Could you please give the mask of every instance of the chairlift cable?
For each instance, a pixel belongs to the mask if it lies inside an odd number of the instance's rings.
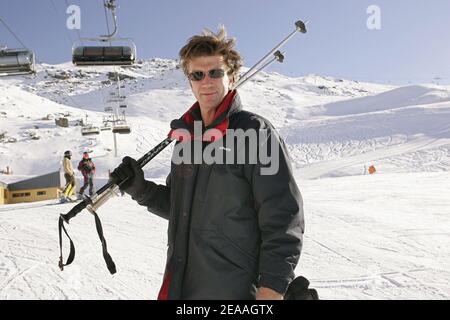
[[[66,28],[64,28],[65,32],[66,39],[69,41],[70,46],[72,46],[73,41],[72,40],[69,33]],[[56,14],[58,15],[60,14],[57,9],[56,4],[55,6],[54,0],[50,0],[53,8]]]
[[[12,30],[0,16],[0,21],[5,27],[14,37],[21,45],[23,48],[31,52],[33,52],[34,59],[40,64],[44,63],[43,62],[35,56],[33,51],[28,48],[20,39]]]
[[[0,23],[1,21],[6,28],[15,38],[22,46],[24,48],[29,50],[27,46],[25,46],[25,45],[19,38],[6,23],[0,16]]]
[[[86,116],[87,114],[83,107],[79,104],[76,101],[72,96],[68,95],[66,96],[76,105],[74,106],[78,107]],[[73,41],[71,39],[70,34],[65,28],[65,33],[67,41],[68,40],[70,45],[71,45]],[[54,0],[50,0],[53,8],[58,15],[59,13],[56,6],[54,2]],[[81,41],[81,39],[77,29],[75,29],[77,33],[77,35],[80,41]],[[69,6],[67,0],[65,0],[66,5]]]

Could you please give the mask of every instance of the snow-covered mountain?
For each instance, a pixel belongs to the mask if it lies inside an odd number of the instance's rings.
[[[374,84],[314,75],[294,78],[275,73],[262,72],[239,90],[245,108],[269,119],[280,132],[289,149],[296,179],[304,198],[306,223],[305,244],[297,273],[306,275],[324,299],[450,298],[450,199],[450,87],[429,84],[400,86]],[[47,173],[58,169],[64,150],[72,150],[75,160],[89,150],[98,168],[98,178],[106,179],[108,171],[114,169],[125,154],[138,158],[164,139],[169,130],[170,120],[179,117],[194,101],[189,86],[175,60],[151,59],[126,68],[118,68],[127,106],[127,119],[132,127],[131,135],[117,135],[119,157],[114,157],[112,131],[102,131],[99,136],[82,137],[78,121],[88,116],[89,122],[100,125],[110,92],[115,92],[112,67],[75,68],[70,64],[40,65],[36,76],[0,78],[0,170],[10,167],[14,173],[13,177],[0,175],[0,181]],[[105,231],[111,253],[119,266],[119,273],[111,278],[104,266],[96,233],[90,215],[82,215],[70,225],[79,254],[71,268],[61,274],[56,265],[58,255],[56,221],[59,213],[69,210],[71,205],[50,206],[51,202],[0,207],[0,298],[86,298],[129,299],[154,298],[161,281],[164,262],[166,222],[149,214],[126,196],[112,200],[98,211],[104,214]],[[162,183],[169,170],[171,151],[170,146],[145,167],[146,177]],[[69,120],[69,128],[57,127],[54,119],[65,115]],[[377,175],[366,175],[369,165],[376,166]]]
[[[305,177],[311,178],[362,173],[366,164],[377,164],[382,172],[437,171],[446,170],[450,164],[448,149],[450,88],[432,85],[415,85],[400,87],[372,84],[311,75],[299,78],[290,78],[279,74],[262,72],[240,90],[245,107],[270,119],[283,135],[289,147],[296,168],[300,168]],[[64,150],[70,149],[77,155],[88,149],[99,164],[100,176],[106,176],[108,169],[113,169],[120,159],[114,158],[112,133],[108,130],[99,136],[88,138],[81,136],[77,122],[88,115],[88,121],[100,126],[110,93],[116,91],[112,67],[76,68],[69,63],[60,65],[40,65],[37,76],[0,79],[0,118],[2,141],[0,148],[0,169],[8,165],[18,174],[32,175],[50,171],[57,167]],[[170,120],[179,117],[194,101],[188,84],[175,60],[151,59],[132,67],[118,68],[121,76],[122,94],[126,96],[127,115],[133,129],[129,136],[118,136],[119,156],[128,155],[138,157],[162,140],[169,129]],[[54,118],[66,114],[71,124],[69,128],[56,127]],[[155,169],[163,175],[167,172],[150,164],[146,173],[155,178]],[[166,151],[160,163],[166,163],[171,153]],[[326,163],[328,169],[316,171],[320,163]],[[332,169],[329,160],[338,161]]]

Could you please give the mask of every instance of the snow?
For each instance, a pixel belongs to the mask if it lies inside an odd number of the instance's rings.
[[[306,276],[324,299],[448,299],[450,294],[450,272],[449,268],[450,248],[450,217],[449,213],[450,203],[448,192],[450,185],[450,174],[434,173],[396,173],[307,180],[301,186],[305,200],[306,226],[304,249],[297,272]]]
[[[390,86],[315,75],[293,78],[276,73],[261,72],[239,90],[246,109],[262,115],[271,121],[280,132],[289,149],[295,176],[304,200],[306,226],[303,251],[295,273],[307,277],[323,299],[450,299],[450,293],[450,172],[450,87],[427,84]],[[127,119],[132,127],[132,134],[117,136],[119,157],[114,157],[113,136],[109,130],[90,138],[81,136],[77,121],[88,115],[89,121],[99,125],[104,115],[105,101],[114,87],[107,76],[112,67],[75,68],[69,63],[57,65],[40,65],[36,76],[0,77],[0,171],[10,167],[14,175],[0,175],[0,181],[7,183],[58,170],[64,150],[72,150],[74,165],[85,151],[89,151],[98,168],[96,186],[100,187],[125,155],[138,158],[164,139],[169,130],[170,119],[178,118],[195,100],[175,60],[152,59],[118,71],[124,76],[122,93],[127,96]],[[0,206],[0,299],[155,299],[162,281],[165,261],[167,222],[138,205],[127,196],[112,199],[99,209],[109,250],[119,271],[112,277],[106,268],[92,216],[85,210],[70,222],[68,229],[77,249],[75,261],[62,272],[58,268],[59,249],[57,223],[59,214],[68,212],[74,204],[58,205],[53,201]],[[169,168],[172,147],[169,146],[145,167],[146,178],[163,184]],[[56,127],[54,119],[64,115],[69,119],[69,128]],[[366,173],[371,164],[378,170],[373,176]],[[68,245],[65,241],[64,255],[67,259]]]

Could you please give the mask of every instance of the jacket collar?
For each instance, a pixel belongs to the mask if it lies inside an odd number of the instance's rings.
[[[218,135],[212,135],[210,129],[215,129],[220,132],[222,137],[224,136],[229,126],[229,116],[242,110],[240,98],[236,90],[232,90],[227,94],[221,103],[217,108],[212,123],[206,127],[203,126],[203,133],[202,137],[194,137],[194,121],[201,121],[200,107],[198,101],[179,119],[176,119],[171,122],[171,130],[168,137],[180,141],[200,139],[204,141],[213,141]],[[186,130],[190,133],[189,137],[185,135]],[[185,129],[183,130],[177,130],[179,129]]]

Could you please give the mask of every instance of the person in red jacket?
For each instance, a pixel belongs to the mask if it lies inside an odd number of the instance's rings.
[[[92,196],[93,194],[94,189],[93,185],[93,179],[95,174],[95,170],[96,170],[94,162],[92,160],[89,156],[88,152],[84,152],[82,160],[79,162],[78,169],[82,174],[84,179],[84,183],[82,187],[80,189],[78,194],[80,198],[83,196],[84,192],[88,186],[89,184],[89,196]]]

